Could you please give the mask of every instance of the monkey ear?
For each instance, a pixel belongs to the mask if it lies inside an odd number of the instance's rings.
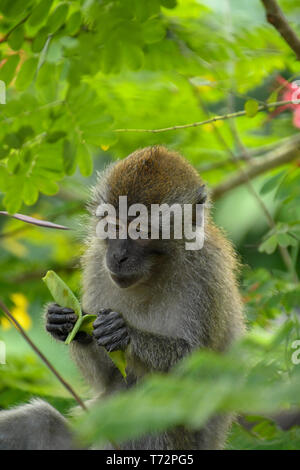
[[[207,196],[206,188],[204,184],[198,188],[196,196],[196,200],[195,203],[198,204],[204,204],[206,202]]]

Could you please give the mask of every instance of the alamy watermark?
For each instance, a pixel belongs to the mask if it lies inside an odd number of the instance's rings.
[[[299,365],[300,363],[300,340],[294,340],[291,346],[293,350],[294,348],[295,350],[292,355],[291,359],[293,364],[295,365]]]
[[[5,342],[0,340],[0,365],[6,364],[6,346]]]
[[[117,212],[113,205],[106,203],[100,204],[96,211],[96,216],[100,218],[96,228],[96,235],[102,239],[125,239],[130,238],[134,240],[140,239],[145,240],[149,239],[153,240],[161,238],[164,239],[185,239],[185,246],[186,250],[199,250],[203,247],[204,241],[204,204],[175,204],[170,205],[166,204],[151,204],[150,216],[147,207],[143,204],[134,204],[128,207],[127,202],[127,196],[119,196],[119,206]]]

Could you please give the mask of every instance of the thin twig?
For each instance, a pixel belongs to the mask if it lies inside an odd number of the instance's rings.
[[[55,376],[64,387],[73,397],[83,410],[87,411],[87,407],[78,395],[68,383],[64,379],[60,374],[49,361],[45,356],[33,342],[27,334],[20,324],[11,313],[0,298],[0,307],[8,319],[16,328],[18,330],[25,340],[35,352],[44,363],[47,367]]]
[[[22,214],[14,213],[16,214],[10,214],[6,211],[0,211],[0,215],[2,215],[12,217],[23,222],[30,224],[47,228],[65,230],[70,230],[70,228],[48,221],[41,219],[37,219],[33,217]]]
[[[31,12],[30,12],[21,20],[13,27],[12,27],[10,31],[9,31],[1,38],[0,39],[0,43],[6,42],[8,38],[12,33],[15,29],[27,21],[31,14]]]
[[[300,60],[300,39],[295,32],[291,27],[288,22],[283,13],[276,0],[261,0],[264,6],[266,11],[266,17],[268,21],[279,33],[285,41],[295,53],[298,60]]]
[[[244,116],[247,114],[245,110],[241,111],[213,117],[209,119],[188,124],[181,125],[177,125],[169,127],[157,129],[115,129],[115,132],[138,132],[157,133],[170,131],[189,128],[198,127],[202,125],[225,120],[239,117]],[[271,103],[267,103],[263,105],[258,106],[257,112],[265,111],[266,110],[289,104],[300,104],[300,99],[295,100],[291,100],[281,101]]]

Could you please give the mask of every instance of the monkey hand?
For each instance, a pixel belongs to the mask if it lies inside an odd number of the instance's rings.
[[[97,344],[104,347],[108,352],[119,350],[125,350],[128,345],[130,341],[130,337],[124,320],[120,314],[109,309],[102,309],[99,313],[97,318],[93,324],[94,328],[93,335],[96,340]]]
[[[46,330],[56,339],[61,341],[65,341],[68,335],[72,330],[77,320],[77,316],[71,308],[62,307],[55,303],[51,303],[48,307],[46,314]],[[74,340],[83,343],[88,343],[93,339],[87,333],[80,331],[76,334]]]

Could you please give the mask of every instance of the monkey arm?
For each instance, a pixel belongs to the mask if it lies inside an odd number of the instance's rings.
[[[136,357],[151,369],[166,372],[182,358],[191,352],[191,345],[185,340],[181,338],[175,338],[142,331],[131,326],[127,326],[130,338],[129,353]]]

